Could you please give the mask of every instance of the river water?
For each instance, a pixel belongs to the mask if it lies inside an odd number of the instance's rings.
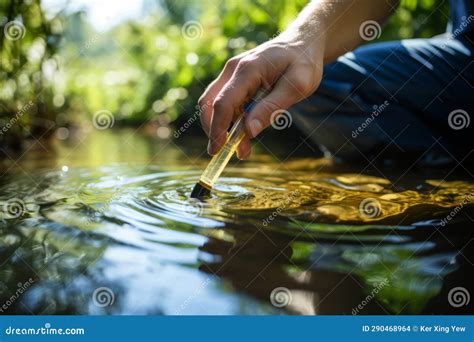
[[[209,200],[201,202],[187,197],[209,158],[204,153],[205,141],[158,140],[125,129],[78,134],[69,140],[37,143],[24,154],[4,159],[0,184],[0,306],[1,312],[23,314],[361,314],[464,314],[469,308],[457,296],[469,294],[473,268],[471,195],[474,191],[473,179],[444,170],[428,170],[406,167],[400,169],[375,167],[358,169],[334,164],[325,158],[289,158],[283,162],[260,147],[249,162],[233,163],[226,171]]]

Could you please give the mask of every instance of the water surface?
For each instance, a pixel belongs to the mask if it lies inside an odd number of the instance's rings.
[[[189,194],[207,160],[201,149],[206,142],[156,140],[125,130],[120,132],[97,132],[42,146],[3,164],[0,191],[0,263],[0,302],[11,302],[4,311],[9,313],[38,314],[374,314],[466,313],[467,306],[456,308],[448,302],[448,292],[455,287],[468,287],[472,273],[472,211],[470,194],[474,193],[473,181],[446,170],[429,171],[412,168],[362,168],[358,170],[333,164],[329,159],[291,158],[283,162],[261,148],[248,163],[233,163],[217,185],[210,199],[204,202],[189,199]],[[13,301],[20,287],[24,291]]]

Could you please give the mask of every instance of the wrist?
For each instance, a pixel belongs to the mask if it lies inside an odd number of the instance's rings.
[[[309,27],[304,23],[300,25],[292,25],[289,27],[273,40],[276,42],[282,43],[289,47],[296,49],[303,56],[307,58],[311,61],[318,64],[324,61],[325,56],[326,38],[324,31],[313,27]]]

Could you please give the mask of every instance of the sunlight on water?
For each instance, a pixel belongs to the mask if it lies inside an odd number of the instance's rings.
[[[172,146],[164,147],[125,131],[118,134],[102,132],[92,135],[82,144],[60,145],[55,156],[46,158],[37,152],[23,159],[21,167],[12,168],[0,180],[0,303],[8,303],[6,312],[28,314],[253,314],[282,313],[311,314],[460,313],[447,302],[449,289],[472,283],[472,249],[462,247],[472,239],[472,195],[474,187],[471,179],[446,177],[446,173],[422,173],[400,168],[383,169],[384,174],[343,168],[325,159],[292,159],[282,164],[257,151],[251,161],[227,169],[206,202],[189,199],[189,195],[207,161],[203,159],[190,160],[194,141],[186,147],[187,156]],[[29,287],[20,300],[11,301],[19,285]],[[102,291],[110,301],[106,305],[98,302],[95,294]],[[367,295],[375,299],[366,302]]]
[[[460,224],[445,225],[444,219],[461,205],[468,214],[474,184],[466,181],[444,181],[440,179],[420,179],[410,183],[366,174],[328,172],[326,160],[289,161],[283,169],[278,163],[257,166],[250,163],[238,168],[229,168],[217,184],[210,198],[203,202],[188,197],[200,173],[200,169],[186,169],[181,165],[162,167],[151,165],[116,165],[86,168],[64,167],[51,171],[36,171],[30,174],[9,174],[0,186],[0,255],[2,259],[0,295],[7,299],[17,283],[23,283],[31,277],[35,283],[21,301],[9,309],[14,312],[55,313],[138,313],[170,314],[209,313],[238,314],[274,313],[281,309],[271,305],[270,294],[274,288],[284,287],[292,290],[292,301],[283,309],[296,313],[350,313],[364,297],[380,284],[385,284],[376,293],[377,300],[367,305],[366,313],[420,313],[426,308],[438,305],[435,299],[443,290],[443,278],[466,266],[461,257],[469,252],[457,250],[457,242],[471,236],[461,213],[452,221]],[[107,307],[94,305],[92,294],[95,289],[106,286],[113,292],[115,303]]]

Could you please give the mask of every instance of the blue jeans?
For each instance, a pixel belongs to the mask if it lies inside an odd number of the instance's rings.
[[[302,130],[308,140],[319,147],[324,152],[345,160],[372,160],[376,158],[397,159],[410,157],[432,164],[463,160],[467,158],[473,149],[474,125],[469,123],[474,111],[474,43],[467,38],[450,39],[447,35],[428,39],[416,39],[365,45],[341,57],[336,61],[325,66],[323,79],[317,91],[305,100],[290,108],[296,126]]]

